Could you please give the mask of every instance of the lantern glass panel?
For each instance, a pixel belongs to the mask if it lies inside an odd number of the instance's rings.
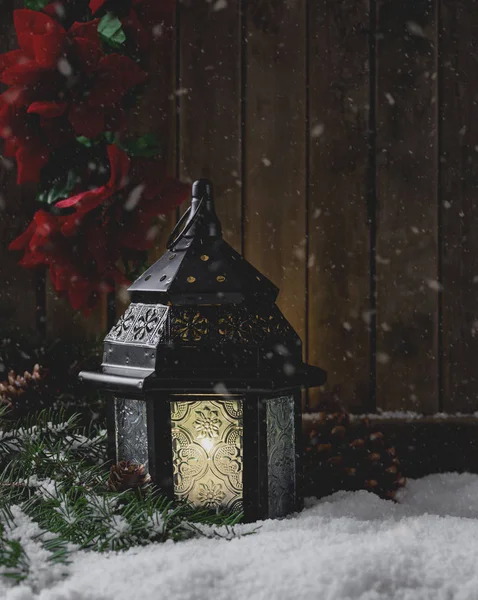
[[[116,453],[117,461],[127,460],[139,464],[144,464],[147,470],[148,467],[148,445],[147,426],[146,403],[142,400],[115,397],[116,448]]]
[[[267,400],[267,442],[268,464],[268,498],[269,518],[275,518],[283,516],[293,511],[296,505],[296,482],[295,431],[295,407],[294,396],[290,395]]]
[[[188,500],[197,506],[215,510],[224,508],[235,511],[242,511],[243,491],[243,399],[238,397],[225,399],[215,396],[207,397],[189,396],[176,398],[171,404],[171,421],[174,493],[177,500]]]

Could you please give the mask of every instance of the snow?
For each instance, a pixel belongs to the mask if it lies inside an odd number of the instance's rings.
[[[29,600],[36,597],[32,591],[44,589],[58,581],[68,572],[65,564],[52,564],[49,560],[50,554],[43,546],[38,538],[42,533],[40,527],[17,506],[12,506],[11,513],[15,523],[6,523],[6,534],[9,539],[19,541],[26,552],[29,564],[29,587],[22,585],[21,588],[26,588],[22,594],[18,588],[2,589],[2,585],[9,584],[0,578],[0,598],[4,599],[4,594],[6,593],[5,600]],[[47,535],[42,539],[48,539]]]
[[[32,561],[30,579],[16,587],[0,588],[0,596],[6,600],[162,600],[242,600],[259,600],[273,598],[279,600],[320,598],[324,600],[477,600],[478,593],[478,474],[436,474],[411,481],[402,493],[399,505],[383,500],[368,492],[340,492],[321,500],[308,499],[305,511],[284,520],[236,526],[231,540],[231,530],[223,529],[205,531],[207,537],[176,543],[154,544],[117,554],[77,553],[69,567],[68,577],[63,577],[62,568],[45,565],[42,551],[31,543]],[[35,526],[25,520],[19,529],[23,541],[28,541],[28,532],[35,533]]]
[[[456,412],[451,414],[441,412],[428,415],[412,411],[380,411],[376,413],[360,414],[350,414],[349,416],[351,420],[359,420],[367,417],[370,420],[386,420],[393,419],[410,421],[430,418],[438,420],[443,420],[461,418],[465,418],[469,420],[478,418],[478,411],[473,413],[466,413]],[[305,421],[317,421],[321,420],[321,414],[318,412],[313,412],[309,413],[303,413],[302,418]]]

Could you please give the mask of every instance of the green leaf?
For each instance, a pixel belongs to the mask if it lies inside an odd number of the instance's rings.
[[[44,7],[48,4],[50,0],[25,0],[25,8],[29,8],[28,9],[40,11],[44,9]]]
[[[126,40],[126,36],[123,30],[121,21],[113,13],[109,12],[102,17],[98,25],[98,32],[101,38],[105,43],[114,48],[120,48]]]
[[[84,136],[79,136],[76,138],[79,143],[87,147],[92,147],[93,145],[93,143],[91,139]]]
[[[115,143],[116,137],[116,133],[112,131],[108,131],[104,133],[104,138],[108,144],[112,144]]]
[[[61,181],[55,184],[49,189],[39,193],[37,197],[38,201],[51,205],[55,204],[58,201],[69,197],[75,186],[78,179],[76,173],[71,170],[68,173],[66,181]]]
[[[156,136],[153,134],[146,134],[138,138],[131,138],[123,140],[118,144],[121,148],[131,156],[140,157],[156,157],[160,155],[162,150],[160,143]]]

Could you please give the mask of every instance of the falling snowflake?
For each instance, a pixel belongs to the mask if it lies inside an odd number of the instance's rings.
[[[58,67],[59,72],[66,77],[68,77],[72,75],[73,71],[73,69],[71,65],[65,57],[61,57],[58,61],[57,65]]]
[[[432,279],[428,279],[426,282],[429,288],[433,290],[434,291],[440,291],[444,288],[443,287],[439,281]]]
[[[324,133],[325,127],[323,123],[318,123],[312,127],[310,134],[312,138],[319,138]]]
[[[135,209],[137,205],[141,198],[143,191],[145,187],[145,184],[139,184],[131,191],[125,203],[124,202],[124,207],[126,211],[131,211]]]
[[[422,27],[417,23],[413,21],[408,21],[406,24],[407,31],[411,34],[415,36],[425,38],[427,37]]]
[[[389,93],[388,92],[384,94],[390,106],[391,104],[391,106],[395,105],[395,100],[393,96]]]
[[[226,0],[217,0],[213,6],[212,9],[214,11],[219,11],[224,9],[227,8],[227,4],[228,5]]]

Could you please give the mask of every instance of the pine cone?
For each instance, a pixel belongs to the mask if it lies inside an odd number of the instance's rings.
[[[5,404],[13,406],[15,400],[26,392],[33,389],[43,378],[44,374],[40,366],[41,365],[35,364],[32,373],[25,371],[23,375],[17,375],[14,370],[9,371],[7,380],[0,382],[0,405]]]
[[[371,431],[369,419],[365,418],[358,422],[351,422],[348,414],[340,402],[338,385],[332,392],[324,392],[319,405],[318,419],[310,433],[306,448],[306,463],[309,477],[315,481],[313,493],[325,496],[339,490],[354,490],[365,489],[375,493],[383,498],[394,499],[398,490],[405,485],[406,481],[401,472],[400,463],[395,450],[381,431]]]
[[[130,489],[144,489],[151,481],[151,477],[145,470],[144,464],[136,464],[130,461],[120,461],[120,462],[110,468],[110,475],[107,483],[108,487],[112,491],[120,492]]]

